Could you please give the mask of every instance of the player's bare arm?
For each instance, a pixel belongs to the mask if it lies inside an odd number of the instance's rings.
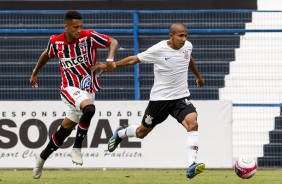
[[[114,64],[114,59],[116,52],[118,48],[118,41],[116,39],[112,38],[110,38],[109,53],[108,51],[107,61],[106,59],[107,63],[107,66],[109,71],[113,71],[116,67],[115,62]]]
[[[189,64],[189,68],[193,73],[197,79],[196,78],[196,83],[198,87],[203,87],[204,85],[204,81],[197,68],[195,64],[195,62],[192,56],[191,57]]]
[[[116,68],[120,67],[124,67],[129,65],[133,65],[140,62],[139,58],[136,56],[131,56],[127,57],[123,59],[116,62],[114,62],[115,66],[114,68],[109,67],[108,61],[106,64],[99,62],[98,62],[92,67],[91,68],[92,71],[94,71],[98,69],[100,69],[101,70],[98,75],[99,76],[101,76],[103,72],[111,72],[115,70]]]
[[[120,60],[116,62],[115,61],[116,67],[116,68],[123,67],[131,65],[133,65],[140,62],[139,57],[138,59],[137,55],[133,56],[130,56]]]
[[[47,55],[46,51],[44,51],[39,58],[37,63],[32,73],[30,80],[30,84],[31,84],[33,88],[37,88],[39,87],[37,81],[37,76],[39,71],[50,59],[51,58]]]

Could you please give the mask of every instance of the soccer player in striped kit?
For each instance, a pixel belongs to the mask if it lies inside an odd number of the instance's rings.
[[[62,145],[64,141],[71,133],[74,128],[78,124],[75,142],[71,151],[71,156],[73,163],[81,165],[83,164],[81,152],[82,142],[87,133],[92,117],[94,116],[95,110],[94,102],[95,94],[100,88],[100,84],[94,72],[89,69],[95,65],[97,56],[97,49],[108,47],[108,55],[106,60],[108,65],[112,65],[114,64],[113,60],[118,47],[118,41],[106,35],[98,33],[92,30],[82,30],[82,16],[78,11],[70,10],[65,15],[64,22],[65,32],[59,35],[55,35],[51,36],[46,50],[40,56],[31,76],[30,81],[33,88],[38,88],[37,78],[39,71],[51,58],[56,57],[59,59],[59,65],[61,73],[61,85],[60,92],[62,101],[68,106],[67,114],[58,130],[54,133],[45,149],[39,154],[35,154],[36,164],[33,170],[33,175],[35,179],[39,179],[42,173],[43,166],[48,157]]]
[[[196,160],[198,152],[198,130],[197,113],[196,109],[189,99],[190,93],[188,87],[188,68],[192,71],[196,78],[196,83],[198,87],[204,87],[204,81],[195,65],[195,62],[191,55],[193,46],[187,39],[188,34],[186,26],[183,23],[177,22],[170,25],[169,40],[164,40],[154,45],[145,51],[134,56],[130,56],[120,60],[110,65],[101,63],[96,63],[92,70],[101,69],[100,75],[105,71],[112,71],[117,68],[133,65],[137,63],[150,63],[154,64],[154,84],[151,90],[149,103],[144,114],[141,125],[138,126],[133,124],[125,128],[121,127],[118,127],[111,138],[108,143],[108,151],[113,152],[124,138],[131,137],[144,138],[159,124],[166,120],[169,115],[175,118],[187,131],[187,164],[188,168],[186,172],[186,177],[191,179],[205,170],[205,163],[196,163]],[[168,132],[168,135],[172,135],[176,132]]]

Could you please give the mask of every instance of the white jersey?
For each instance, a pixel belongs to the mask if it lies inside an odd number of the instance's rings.
[[[151,90],[150,97],[150,101],[167,100],[172,100],[190,96],[190,93],[188,87],[188,68],[193,47],[191,43],[187,40],[183,47],[176,51],[167,45],[168,40],[164,40],[156,44],[149,48],[145,51],[137,55],[140,61],[144,63],[154,63],[154,84]]]

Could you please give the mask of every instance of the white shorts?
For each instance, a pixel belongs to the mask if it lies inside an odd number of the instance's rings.
[[[61,88],[61,98],[64,103],[68,106],[68,111],[67,109],[66,117],[74,122],[78,122],[82,114],[82,112],[80,108],[80,105],[83,100],[90,99],[93,103],[94,105],[95,93],[88,93],[88,92],[75,87],[67,87],[65,88]]]

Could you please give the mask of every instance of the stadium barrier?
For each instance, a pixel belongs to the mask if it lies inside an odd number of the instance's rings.
[[[281,131],[282,85],[281,81],[282,77],[282,46],[281,42],[282,28],[281,21],[282,11],[274,11],[231,10],[159,11],[101,11],[83,10],[85,28],[94,28],[99,32],[116,36],[120,40],[121,46],[117,59],[140,52],[162,39],[167,39],[168,29],[171,22],[180,21],[188,25],[189,29],[189,39],[194,45],[193,54],[198,66],[206,81],[205,89],[198,90],[194,83],[194,78],[189,78],[188,82],[192,93],[192,98],[196,100],[231,100],[233,104],[233,122],[232,126],[233,148],[233,160],[241,156],[258,158],[259,167],[282,167],[282,136]],[[49,78],[39,91],[32,90],[28,84],[29,75],[40,53],[46,46],[49,35],[62,32],[62,17],[65,11],[51,11],[0,11],[0,37],[2,43],[0,47],[1,59],[1,90],[1,101],[8,100],[55,100],[59,99],[57,88],[53,86],[60,74],[52,73],[57,64],[50,64],[45,71]],[[122,70],[119,75],[115,74],[109,74],[104,77],[106,87],[97,96],[99,100],[146,100],[152,83],[152,66],[145,66],[141,64],[128,69]],[[12,72],[17,72],[16,78],[12,79]],[[107,52],[102,50],[101,61]],[[2,115],[5,109],[1,109]]]

